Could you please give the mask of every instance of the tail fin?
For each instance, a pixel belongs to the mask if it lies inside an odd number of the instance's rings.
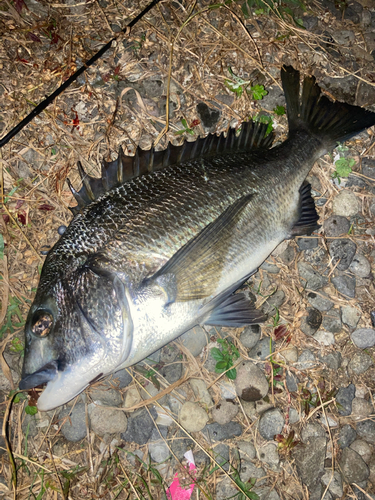
[[[305,77],[303,84],[302,97],[301,102],[299,97],[300,87],[299,72],[290,66],[284,66],[281,72],[281,77],[287,105],[287,109],[289,129],[289,135],[292,136],[295,131],[302,128],[306,128],[323,143],[327,149],[334,147],[338,142],[342,142],[354,136],[363,130],[375,124],[375,113],[362,108],[337,101],[331,101],[325,96],[321,94],[321,88],[317,85],[314,77]]]

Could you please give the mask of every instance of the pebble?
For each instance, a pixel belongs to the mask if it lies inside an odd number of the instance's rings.
[[[352,406],[352,415],[357,419],[362,419],[367,417],[373,413],[374,409],[372,404],[364,398],[357,397],[353,399]]]
[[[262,414],[259,420],[259,432],[261,436],[265,439],[269,440],[273,440],[275,435],[281,433],[284,425],[285,421],[284,417],[281,412],[278,408],[274,408],[267,411]]]
[[[184,458],[184,454],[189,450],[193,449],[195,445],[193,440],[188,437],[185,432],[178,428],[175,434],[170,435],[168,441],[171,447],[173,454],[178,458],[176,459],[181,460]],[[196,460],[196,455],[195,458]]]
[[[288,372],[286,374],[286,381],[287,387],[289,392],[296,392],[298,389],[298,381],[296,377],[292,374]]]
[[[173,419],[171,416],[171,408],[166,404],[165,404],[161,406],[156,406],[155,408],[157,412],[158,416],[155,422],[158,426],[160,425],[165,426],[167,427],[172,425],[173,423]]]
[[[310,250],[314,249],[318,247],[318,238],[298,237],[296,240],[298,247],[298,251]]]
[[[221,425],[217,423],[207,424],[203,432],[207,436],[208,440],[212,442],[223,441],[227,439],[233,438],[242,434],[242,426],[237,422],[232,421],[227,424]]]
[[[349,271],[350,271],[357,276],[361,278],[365,278],[369,276],[371,272],[371,266],[369,260],[364,256],[360,254],[356,254],[353,259],[349,267]]]
[[[207,387],[206,382],[202,379],[190,379],[189,383],[192,389],[197,400],[202,403],[208,407],[212,407],[214,403],[207,389]]]
[[[327,346],[334,345],[335,343],[335,338],[333,333],[325,331],[326,330],[319,330],[318,332],[314,334],[313,338],[322,345]]]
[[[90,416],[91,428],[95,434],[99,436],[103,436],[108,433],[108,434],[117,433],[122,433],[126,432],[127,428],[127,417],[123,411],[118,410],[104,406],[94,406],[90,412]]]
[[[277,274],[280,272],[280,268],[276,265],[270,263],[266,261],[260,266],[260,270],[261,269],[272,274]]]
[[[112,406],[116,407],[121,405],[122,401],[121,393],[118,390],[109,388],[108,389],[94,388],[96,389],[91,388],[89,393],[92,400],[96,403],[101,405]]]
[[[248,357],[257,361],[263,361],[267,359],[274,351],[274,341],[269,337],[265,337],[257,343],[257,345],[248,351]]]
[[[351,339],[354,344],[358,347],[362,349],[373,347],[375,344],[375,329],[369,328],[362,328],[355,330],[351,335]]]
[[[350,229],[350,223],[347,218],[337,215],[333,215],[324,221],[323,226],[326,237],[337,237],[348,233]]]
[[[293,363],[297,362],[298,358],[298,350],[295,346],[291,346],[293,347],[284,348],[279,354],[283,357],[285,361],[289,363]]]
[[[359,422],[357,425],[356,430],[359,437],[360,437],[367,442],[372,445],[375,443],[375,422],[371,420],[364,420],[366,421]]]
[[[154,423],[147,409],[142,409],[133,413],[128,419],[127,424],[127,428],[126,432],[122,433],[121,436],[122,440],[128,442],[133,442],[137,444],[142,445],[146,444],[151,436],[152,432],[154,428]],[[158,419],[157,418],[157,413],[154,408],[150,408],[149,410],[154,420]]]
[[[295,249],[291,246],[290,245],[280,254],[280,258],[285,265],[288,266],[292,263],[295,257]]]
[[[223,480],[217,483],[215,495],[217,500],[226,500],[230,498],[234,498],[238,493],[238,490],[234,485],[230,478],[225,476]]]
[[[261,334],[261,330],[259,325],[251,325],[246,327],[240,335],[240,341],[244,347],[249,349],[253,348],[257,344],[260,339]]]
[[[345,448],[350,446],[355,440],[357,436],[355,429],[348,424],[346,424],[340,429],[338,443],[341,448]]]
[[[235,387],[233,382],[224,380],[220,380],[217,384],[218,388],[220,389],[221,395],[223,399],[235,399],[237,396]]]
[[[261,308],[264,314],[271,316],[275,315],[276,311],[277,307],[278,308],[284,303],[285,299],[285,293],[281,290],[277,290],[274,294],[270,296],[262,306]]]
[[[300,414],[294,408],[290,408],[289,413],[289,421],[290,425],[292,425],[300,421],[301,419]]]
[[[252,479],[256,479],[256,485],[259,486],[265,484],[267,475],[265,471],[262,467],[256,467],[252,462],[246,461],[242,461],[240,469],[240,477],[242,482],[245,483]]]
[[[158,370],[161,375],[171,384],[175,383],[176,382],[181,378],[182,374],[183,367],[182,363],[178,362],[176,362],[169,364],[165,365]]]
[[[306,447],[295,447],[292,452],[293,457],[300,477],[310,491],[320,484],[320,480],[324,473],[324,462],[326,454],[326,443],[327,445],[326,437],[311,437],[309,440],[307,445],[308,453],[306,451]]]
[[[357,214],[360,208],[358,199],[352,191],[343,190],[335,197],[333,201],[332,208],[334,214],[346,217],[352,216]]]
[[[368,479],[369,475],[369,471],[368,467],[360,455],[349,447],[344,448],[339,462],[340,468],[343,474],[346,481],[350,484],[355,483],[359,483]]]
[[[342,322],[350,328],[356,328],[357,325],[361,317],[361,312],[357,307],[353,307],[353,306],[348,305],[346,306],[341,306],[341,314]]]
[[[356,389],[354,384],[350,384],[346,387],[341,387],[336,395],[336,402],[338,405],[338,413],[343,416],[349,416],[352,412],[352,402],[355,397]]]
[[[306,311],[307,315],[304,316],[301,321],[300,328],[302,332],[309,336],[313,335],[318,329],[321,325],[322,321],[322,315],[320,311],[314,308],[307,308]]]
[[[310,250],[304,250],[304,260],[310,264],[319,271],[326,271],[328,264],[328,254],[324,248],[320,247],[318,249]]]
[[[345,238],[346,239],[335,239],[329,243],[329,252],[332,259],[332,264],[336,265],[336,269],[340,271],[344,271],[348,269],[357,251],[357,247],[355,243],[349,239]]]
[[[138,404],[142,399],[138,388],[134,385],[131,385],[127,390],[125,395],[123,407],[126,408],[130,408]]]
[[[337,291],[342,294],[350,298],[354,298],[355,297],[355,293],[356,281],[354,277],[346,275],[339,275],[341,276],[336,276],[332,278],[331,279],[332,282]]]
[[[276,443],[269,443],[264,446],[258,451],[259,460],[262,462],[267,464],[271,470],[275,471],[279,471],[279,467],[280,459]]]
[[[133,379],[129,372],[127,371],[130,369],[123,369],[116,372],[116,373],[112,375],[112,379],[111,380],[115,383],[119,385],[117,386],[121,389],[128,386],[132,381]]]
[[[59,422],[61,422],[67,417],[68,417],[65,422],[61,427],[61,431],[63,435],[68,441],[75,442],[79,441],[87,436],[86,417],[86,413],[85,404],[81,403],[77,403],[73,408],[74,409],[68,408],[62,410],[59,415]]]
[[[187,402],[182,405],[179,416],[179,421],[182,426],[189,432],[198,432],[202,430],[206,425],[209,419],[209,418],[206,412],[198,403]]]
[[[274,407],[271,403],[262,399],[260,400],[255,402],[255,406],[256,412],[260,415],[266,411]]]
[[[255,459],[256,455],[256,450],[254,446],[251,442],[247,441],[239,441],[237,444],[240,454],[240,456],[241,460],[245,460],[249,461]]]
[[[303,287],[312,290],[317,290],[323,287],[328,284],[327,278],[322,276],[316,271],[314,269],[311,265],[300,260],[297,265],[300,277],[300,280]]]
[[[334,353],[329,353],[326,355],[320,357],[321,361],[326,364],[327,367],[331,369],[336,371],[341,367],[342,361],[342,356],[340,352],[332,352]]]
[[[242,362],[237,369],[237,376],[235,380],[235,386],[237,394],[240,397],[245,401],[256,401],[261,399],[267,395],[269,387],[268,381],[260,368],[251,362]]]
[[[181,341],[185,348],[189,350],[194,357],[198,356],[202,352],[203,348],[207,345],[208,341],[208,337],[206,333],[201,326],[196,326],[190,330],[189,330],[179,337]]]
[[[351,449],[358,453],[367,464],[370,460],[372,455],[372,449],[369,445],[368,443],[363,440],[356,440],[350,445],[350,449]]]
[[[302,371],[313,367],[316,365],[316,360],[314,355],[309,349],[305,349],[298,358],[297,367],[299,369]]]
[[[168,429],[163,426],[159,426],[158,429],[154,428],[149,441],[148,446],[149,453],[151,457],[155,462],[160,463],[165,461],[170,458],[171,454],[167,444],[164,441],[160,435],[161,434],[166,440]]]
[[[237,404],[232,401],[221,400],[212,410],[212,416],[213,420],[221,425],[227,424],[233,419],[235,418],[238,413],[239,409]]]
[[[350,359],[348,367],[350,371],[356,375],[359,375],[366,372],[374,363],[372,357],[364,352],[360,351],[355,353],[353,357]]]
[[[301,436],[302,442],[306,444],[310,441],[311,438],[321,437],[325,438],[326,436],[326,432],[322,426],[319,423],[315,422],[308,422],[302,429]]]
[[[212,450],[214,458],[215,458],[216,462],[222,466],[225,471],[228,471],[230,467],[229,462],[230,458],[229,453],[229,447],[227,444],[223,443],[218,443]]]
[[[327,297],[329,296],[322,292],[317,293],[313,292],[309,292],[307,296],[307,299],[310,305],[314,308],[320,312],[326,312],[330,310],[334,305],[334,303]]]
[[[342,325],[340,311],[339,309],[331,309],[328,313],[324,315],[322,325],[325,330],[329,332],[335,333],[339,333],[342,329]]]
[[[332,470],[330,469],[325,472],[326,473],[322,476],[321,481],[325,488],[329,485],[329,491],[333,496],[335,498],[341,498],[343,495],[343,482],[342,477],[339,471],[335,470],[334,469],[332,478]],[[324,500],[326,500],[325,498],[324,496]]]

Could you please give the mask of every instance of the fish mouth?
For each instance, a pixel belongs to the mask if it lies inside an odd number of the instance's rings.
[[[19,386],[20,390],[28,390],[49,382],[55,378],[58,374],[58,365],[57,361],[51,361],[46,364],[42,367],[33,373],[26,376],[20,381]]]

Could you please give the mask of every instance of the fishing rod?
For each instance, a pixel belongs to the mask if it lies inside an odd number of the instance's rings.
[[[92,65],[111,47],[113,42],[117,40],[115,36],[106,44],[93,56],[86,62],[55,91],[38,105],[16,126],[0,140],[0,148],[4,146],[30,122],[45,109],[67,88],[86,70]],[[161,0],[154,0],[130,22],[126,26],[121,32],[124,33],[129,34],[131,28]]]

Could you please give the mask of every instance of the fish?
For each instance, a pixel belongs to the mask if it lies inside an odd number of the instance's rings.
[[[318,216],[306,177],[317,159],[342,142],[375,124],[375,114],[366,109],[329,99],[321,91],[313,76],[305,76],[301,90],[300,73],[291,66],[281,68],[281,78],[287,106],[288,138],[274,147],[274,133],[267,134],[267,125],[251,120],[242,124],[239,132],[233,129],[219,135],[212,134],[181,146],[169,145],[163,152],[138,148],[132,158],[120,150],[117,160],[103,163],[101,178],[89,177],[78,162],[82,185],[79,192],[69,183],[77,204],[72,210],[74,217],[65,232],[46,256],[36,294],[25,323],[25,352],[20,389],[27,390],[46,383],[38,402],[39,410],[46,411],[65,404],[94,382],[123,368],[132,366],[196,325],[214,325],[237,327],[263,322],[265,318],[238,290],[282,241],[298,235],[307,235],[319,229]]]

